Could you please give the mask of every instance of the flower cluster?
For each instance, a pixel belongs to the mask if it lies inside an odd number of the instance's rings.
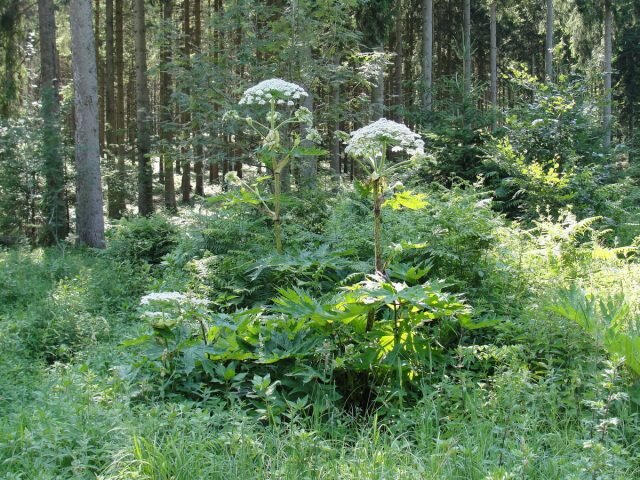
[[[406,125],[382,118],[377,121],[355,131],[351,133],[345,152],[350,155],[358,157],[374,155],[379,155],[385,146],[391,146],[394,152],[404,151],[410,155],[424,154],[424,143],[419,134],[413,132]]]
[[[239,102],[241,104],[257,104],[264,105],[274,101],[276,104],[293,106],[296,100],[308,96],[307,92],[301,87],[295,84],[276,78],[264,81],[246,90]]]
[[[146,295],[141,298],[140,303],[142,305],[148,305],[155,302],[160,302],[180,304],[203,305],[209,304],[209,300],[196,298],[192,296],[183,294],[179,292],[155,292]]]

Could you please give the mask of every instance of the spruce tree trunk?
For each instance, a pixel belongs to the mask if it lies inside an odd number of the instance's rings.
[[[471,52],[471,15],[470,0],[464,0],[463,22],[464,38],[463,64],[464,90],[465,101],[469,99],[471,92],[471,87],[472,83],[471,78],[472,73]]]
[[[116,150],[117,158],[117,183],[118,187],[117,196],[117,208],[123,215],[126,211],[126,186],[125,145],[124,147],[126,126],[125,119],[125,97],[124,74],[124,49],[123,0],[115,0],[115,60],[116,82],[116,111],[115,115],[116,119],[116,140],[117,146]]]
[[[196,178],[195,195],[204,196],[203,159],[204,155],[202,143],[198,142],[195,149],[195,158],[194,169]],[[193,46],[195,53],[200,54],[202,45],[202,35],[201,4],[201,0],[194,0],[194,27]],[[198,130],[199,126],[194,121],[193,130],[193,134],[194,138],[198,138],[200,132]]]
[[[59,76],[57,64],[56,30],[55,15],[53,0],[38,0],[38,10],[40,45],[41,77],[40,86],[41,90],[43,125],[43,166],[46,185],[43,197],[43,212],[45,224],[44,234],[42,239],[44,244],[52,244],[65,239],[69,231],[65,187],[65,170],[61,148],[62,142],[60,127],[60,107],[58,83]]]
[[[135,46],[136,68],[136,101],[137,111],[136,120],[137,128],[136,135],[138,174],[138,209],[140,215],[148,216],[153,213],[153,175],[151,163],[149,156],[150,150],[150,131],[151,119],[147,78],[146,35],[144,0],[135,0]]]
[[[611,0],[605,0],[604,7],[604,65],[603,63],[604,91],[603,124],[604,134],[603,144],[605,148],[610,147],[612,134],[612,47],[613,25],[613,17]]]
[[[177,210],[173,160],[172,155],[168,154],[173,138],[171,123],[172,119],[171,88],[172,80],[169,70],[171,61],[171,45],[168,34],[164,36],[161,46],[160,58],[161,56],[160,89],[160,133],[162,141],[162,152],[160,161],[164,166],[164,204],[166,209],[172,212]],[[172,22],[173,0],[163,0],[162,5],[163,19],[165,32],[172,28]]]
[[[399,0],[396,3],[396,13],[394,39],[394,50],[395,48],[394,65],[393,92],[393,104],[395,108],[394,116],[396,121],[403,122],[403,113],[402,111],[404,103],[403,92],[403,60],[404,56],[403,35],[403,31],[405,27],[403,19],[403,2]]]
[[[333,133],[330,138],[331,171],[332,176],[336,183],[340,180],[341,174],[340,147],[340,139]],[[340,85],[337,81],[332,85],[331,92],[331,101],[333,118],[332,123],[331,132],[337,132],[340,128],[340,118],[339,114],[340,98]]]
[[[425,111],[432,112],[432,100],[433,64],[433,0],[423,0],[423,46],[422,50],[423,58],[423,90],[422,104]]]
[[[183,58],[187,69],[189,68],[191,47],[190,7],[190,0],[183,0],[183,30],[184,40],[182,52]],[[189,153],[189,148],[183,145],[182,152],[183,157],[182,164],[182,172],[181,185],[182,201],[189,204],[191,195],[191,163],[188,157]],[[186,137],[182,140],[187,142],[189,135],[189,125],[191,120],[191,116],[189,112],[183,109],[181,116],[181,124]],[[183,83],[184,94],[189,97],[189,88]]]
[[[494,111],[493,114],[495,115],[497,111],[497,90],[498,92],[497,83],[497,32],[496,9],[496,1],[494,0],[490,6],[490,77],[491,75],[490,84],[490,97],[491,105]],[[495,117],[492,123],[492,128],[495,129],[496,125]]]
[[[117,127],[115,85],[114,30],[114,0],[106,0],[105,5],[105,73],[104,77],[105,89],[105,108],[106,112],[105,135],[105,148],[106,164],[108,169],[107,174],[107,212],[109,218],[119,219],[122,214],[120,207],[119,180],[116,174],[116,166],[115,157],[117,141]]]
[[[94,17],[94,31],[96,59],[98,82],[99,112],[99,137],[100,153],[102,157],[104,151],[105,139],[105,116],[104,81],[104,68],[101,56],[101,49],[102,45],[100,25],[101,0],[95,0]]]
[[[72,55],[74,86],[75,120],[75,151],[77,175],[77,189],[76,222],[78,243],[98,248],[104,248],[105,244],[104,231],[103,202],[100,169],[100,151],[99,138],[97,69],[94,36],[92,25],[92,9],[91,0],[71,0],[70,9],[70,17],[72,40]]]
[[[374,80],[375,84],[371,92],[372,114],[372,120],[378,120],[384,116],[385,81],[385,77],[386,61],[381,55],[378,78]],[[376,48],[376,50],[380,55],[384,54],[384,46],[382,45]]]
[[[554,46],[553,41],[554,13],[553,0],[546,0],[546,30],[545,53],[545,80],[548,82],[553,82],[553,52]]]

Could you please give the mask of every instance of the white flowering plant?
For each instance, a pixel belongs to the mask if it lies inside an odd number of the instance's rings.
[[[232,174],[225,178],[228,184],[236,185],[246,193],[239,198],[244,198],[249,203],[259,206],[273,222],[275,247],[278,252],[282,253],[281,216],[281,204],[282,172],[295,157],[325,155],[325,150],[313,146],[321,141],[319,133],[312,127],[314,115],[305,107],[292,108],[309,95],[302,87],[278,78],[273,78],[246,89],[239,102],[240,105],[269,106],[263,122],[257,115],[242,118],[248,127],[260,138],[261,144],[257,150],[258,158],[272,171],[273,195],[272,205],[267,201],[266,196],[260,193],[260,184],[264,182],[264,177],[254,184],[250,184]],[[306,137],[302,138],[297,128],[291,128],[297,125],[306,127]],[[241,118],[237,112],[228,112],[227,117]]]
[[[347,139],[345,152],[359,162],[368,176],[370,190],[373,197],[375,271],[381,273],[384,269],[381,250],[381,209],[383,205],[383,193],[387,179],[394,173],[420,158],[424,157],[424,143],[419,134],[411,131],[406,125],[382,118],[370,124],[351,133]],[[403,207],[413,209],[423,208],[426,204],[422,195],[415,194],[402,188],[394,188],[394,195],[386,204],[395,209]],[[389,161],[388,150],[398,154],[403,153],[410,156],[409,160],[394,162]]]

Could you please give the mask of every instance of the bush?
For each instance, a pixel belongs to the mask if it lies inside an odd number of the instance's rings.
[[[108,251],[114,258],[135,263],[159,264],[163,256],[169,253],[178,240],[178,228],[162,215],[156,215],[148,217],[139,217],[121,220],[115,228],[109,231],[109,242]]]

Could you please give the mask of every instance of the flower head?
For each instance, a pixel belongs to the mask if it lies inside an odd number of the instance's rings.
[[[263,105],[273,100],[278,104],[282,104],[293,105],[293,101],[304,97],[308,97],[308,93],[301,87],[295,84],[277,78],[273,78],[262,82],[246,90],[239,101],[240,104],[258,104]]]
[[[210,303],[208,300],[198,298],[178,292],[155,292],[146,295],[141,298],[140,303],[142,305],[148,305],[154,303],[170,303],[178,305],[188,304],[193,305],[206,305]]]
[[[392,151],[397,152],[403,151],[411,155],[422,154],[424,151],[424,143],[419,134],[411,131],[406,125],[382,118],[370,124],[351,133],[345,152],[350,155],[358,157],[379,155],[382,149],[388,146],[392,147]]]

